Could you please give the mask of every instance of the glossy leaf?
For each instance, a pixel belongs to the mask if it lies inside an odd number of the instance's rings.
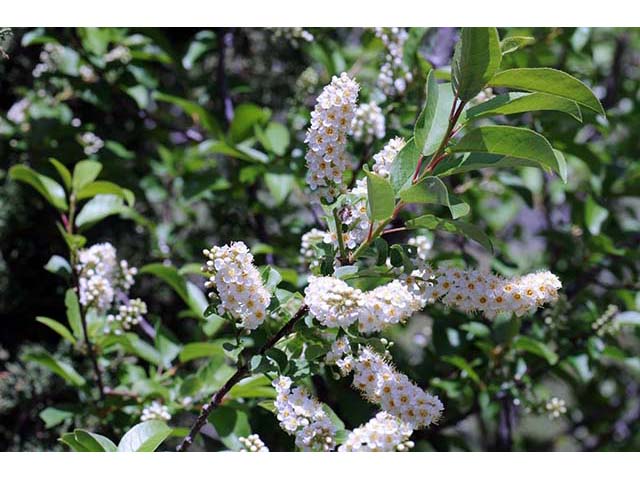
[[[251,431],[248,420],[247,414],[242,410],[225,406],[222,406],[215,409],[209,416],[209,420],[215,428],[223,444],[228,448],[232,450],[239,450],[242,446],[238,437],[246,437],[250,435]]]
[[[23,182],[29,184],[35,189],[53,206],[57,209],[62,211],[66,211],[68,207],[65,190],[59,183],[49,177],[39,174],[30,168],[23,165],[15,165],[9,169],[9,175],[11,179]]]
[[[562,168],[552,147],[546,138],[534,131],[523,128],[507,126],[482,126],[469,131],[459,142],[451,147],[451,151],[455,153],[468,152],[477,152],[494,154],[528,160],[548,168],[563,176]]]
[[[488,83],[500,66],[502,56],[497,28],[492,27],[466,27],[461,29],[460,40],[456,46],[452,63],[452,87],[462,101],[468,101],[475,97]]]
[[[39,322],[47,326],[57,333],[66,340],[75,345],[76,340],[70,331],[62,324],[54,320],[47,317],[38,316],[36,319]]]
[[[513,347],[518,350],[523,350],[543,358],[551,365],[554,365],[558,360],[558,355],[544,343],[527,336],[517,336],[513,343]]]
[[[66,166],[61,163],[61,162],[54,158],[50,158],[49,161],[56,169],[63,182],[64,185],[67,190],[71,189],[72,183],[72,177],[70,172]]]
[[[533,44],[535,42],[535,38],[527,36],[511,36],[503,39],[500,43],[500,47],[503,55],[509,54],[529,45]]]
[[[438,177],[427,177],[418,183],[400,192],[400,197],[404,202],[409,203],[436,204],[445,206],[449,209],[453,220],[468,214],[470,209],[469,205],[453,195],[450,195],[446,186]]]
[[[471,108],[465,111],[464,116],[468,119],[481,118],[499,115],[508,115],[524,113],[535,111],[557,111],[565,113],[571,116],[577,120],[582,122],[582,115],[578,104],[571,100],[561,97],[540,93],[510,93],[499,95],[489,100]]]
[[[25,360],[33,361],[47,368],[57,375],[61,377],[70,384],[77,387],[82,387],[86,383],[84,378],[69,364],[55,358],[46,352],[36,352],[25,355]]]
[[[67,289],[65,296],[65,304],[68,323],[75,338],[79,340],[83,338],[83,330],[81,318],[80,307],[77,295],[73,289]]]
[[[172,430],[165,422],[154,420],[144,422],[136,425],[127,432],[125,434],[120,441],[117,448],[119,452],[154,452],[166,438],[171,434]]]
[[[111,182],[105,181],[95,181],[86,185],[78,191],[76,197],[78,200],[82,200],[96,196],[96,195],[105,194],[115,195],[120,197],[127,202],[128,206],[133,206],[135,199],[132,191],[125,189]]]
[[[74,168],[72,181],[73,191],[78,192],[87,185],[93,182],[99,175],[102,169],[101,163],[91,160],[84,160],[77,163]]]
[[[503,87],[525,91],[545,93],[562,97],[574,101],[580,105],[599,114],[606,115],[604,110],[595,94],[584,83],[564,72],[550,68],[519,68],[501,71],[490,80],[490,85],[496,87]]]
[[[425,92],[426,100],[425,105],[416,122],[414,129],[414,140],[416,148],[424,155],[430,155],[435,151],[442,141],[446,132],[448,125],[448,119],[453,101],[453,93],[449,84],[438,85],[433,71],[430,71],[427,77]]]
[[[78,228],[87,228],[109,216],[123,213],[125,209],[122,198],[115,195],[105,194],[101,194],[94,197],[86,203],[77,215],[75,223]]]
[[[413,138],[410,138],[393,161],[390,174],[390,182],[393,188],[394,192],[398,192],[410,183],[416,169],[421,152],[417,147]]]
[[[378,175],[372,172],[367,172],[368,207],[370,214],[370,218],[374,221],[379,221],[388,219],[392,214],[395,207],[395,194],[389,180]]]

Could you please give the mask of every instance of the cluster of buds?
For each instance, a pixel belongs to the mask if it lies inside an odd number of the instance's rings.
[[[238,439],[243,446],[240,450],[242,452],[269,452],[268,448],[257,434],[252,434],[247,437],[240,437]]]
[[[132,299],[126,304],[123,304],[118,307],[117,313],[107,315],[105,329],[105,333],[112,333],[116,335],[120,335],[129,330],[134,326],[138,324],[143,320],[143,316],[147,314],[147,306],[145,302],[138,298]]]
[[[592,323],[592,328],[598,336],[612,335],[618,333],[620,329],[619,323],[615,322],[614,319],[619,310],[616,305],[609,305],[604,313],[597,319]]]

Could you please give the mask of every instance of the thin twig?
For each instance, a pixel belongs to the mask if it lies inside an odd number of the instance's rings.
[[[243,362],[229,380],[212,396],[211,401],[203,406],[199,415],[191,428],[189,433],[182,441],[177,448],[177,451],[184,451],[188,450],[197,435],[205,424],[210,414],[220,405],[227,394],[236,384],[250,373],[248,362]],[[296,323],[306,315],[308,311],[308,306],[303,304],[292,318],[274,335],[259,349],[257,355],[263,355],[281,339],[291,333]]]

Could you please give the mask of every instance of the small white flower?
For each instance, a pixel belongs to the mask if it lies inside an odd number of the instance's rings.
[[[380,452],[407,451],[415,445],[409,439],[413,431],[411,426],[386,412],[382,411],[366,423],[350,432],[344,444],[339,447],[338,451],[345,452]]]
[[[392,96],[402,95],[405,91],[407,87],[407,83],[412,81],[413,77],[405,64],[403,59],[404,45],[408,37],[408,33],[405,28],[390,27],[384,28],[375,28],[375,35],[382,40],[386,50],[385,61],[380,70],[377,81],[378,86],[386,96]]]
[[[269,450],[264,443],[257,434],[253,434],[246,437],[240,437],[238,439],[243,446],[240,450],[242,452],[269,452]]]
[[[566,403],[563,399],[560,399],[556,397],[553,397],[546,403],[545,408],[548,413],[549,419],[556,419],[567,412]]]
[[[371,102],[359,105],[351,124],[351,133],[355,140],[369,144],[375,139],[380,139],[384,138],[386,132],[385,123],[385,118],[380,107],[375,102]]]

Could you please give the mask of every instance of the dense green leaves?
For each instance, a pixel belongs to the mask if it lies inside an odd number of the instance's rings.
[[[551,146],[546,138],[534,131],[518,127],[504,126],[482,126],[469,131],[459,142],[451,147],[451,152],[477,152],[501,155],[531,161],[555,171],[565,180],[564,176],[565,172]]]
[[[502,56],[497,28],[489,27],[466,27],[461,30],[460,39],[456,47],[452,63],[452,87],[462,101],[469,101],[480,92],[494,75],[500,66]]]
[[[490,80],[490,85],[496,87],[503,87],[533,92],[540,92],[558,96],[575,102],[582,106],[604,116],[604,109],[595,95],[584,83],[564,72],[549,68],[518,68],[499,72]]]

